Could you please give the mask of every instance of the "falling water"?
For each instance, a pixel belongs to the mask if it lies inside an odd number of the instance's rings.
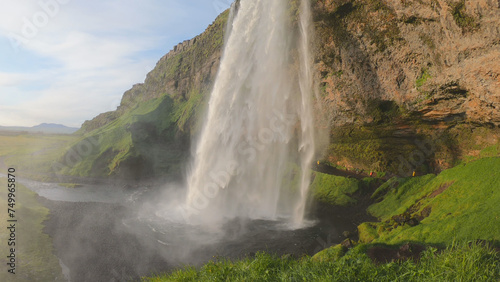
[[[206,120],[198,141],[191,170],[187,180],[188,188],[187,202],[183,210],[184,217],[194,223],[213,223],[225,218],[244,217],[256,219],[273,219],[288,218],[296,227],[302,223],[310,177],[309,169],[315,150],[311,101],[313,85],[310,49],[310,21],[309,0],[303,0],[300,10],[298,40],[289,10],[289,0],[241,0],[226,42],[223,57],[210,99]]]

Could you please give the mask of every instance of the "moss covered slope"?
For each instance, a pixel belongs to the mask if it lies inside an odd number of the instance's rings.
[[[361,237],[367,240],[371,237],[375,242],[396,243],[407,241],[416,241],[430,243],[446,243],[454,239],[464,240],[479,239],[494,241],[500,241],[500,177],[500,158],[485,158],[477,161],[461,165],[443,172],[437,176],[429,175],[408,179],[393,179],[382,186],[373,195],[381,201],[369,207],[368,211],[373,215],[380,218],[382,222],[359,228]],[[371,233],[371,236],[364,233]]]
[[[8,227],[7,201],[8,192],[6,188],[0,189],[0,196],[2,212],[0,215],[1,220],[0,225],[1,230],[0,235],[0,241],[5,242],[4,249],[5,251],[0,260],[3,268],[0,274],[0,281],[66,281],[61,269],[58,259],[54,254],[54,252],[51,238],[43,232],[43,223],[50,211],[38,202],[36,194],[17,182],[16,184],[15,199],[17,199],[14,207],[17,220],[16,224],[15,238],[16,246],[7,246],[8,238],[10,238]],[[7,257],[7,252],[11,247],[16,249],[16,274],[13,275],[7,272],[9,259]],[[7,178],[0,178],[0,183],[1,187],[7,187]]]

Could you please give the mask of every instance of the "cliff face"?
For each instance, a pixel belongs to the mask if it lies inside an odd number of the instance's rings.
[[[500,116],[500,0],[459,1],[455,0],[312,0],[316,38],[314,53],[321,108],[316,118],[331,128],[330,141],[323,161],[329,165],[406,174],[416,171],[420,173],[436,171],[452,166],[461,160],[484,155],[498,155]],[[137,177],[166,175],[167,171],[176,174],[189,152],[189,141],[198,117],[204,106],[219,65],[224,33],[228,12],[225,12],[202,34],[191,40],[181,43],[161,59],[142,84],[137,84],[124,94],[121,104],[116,111],[102,114],[83,125],[80,133],[110,140],[99,145],[86,165],[78,163],[63,172],[71,174],[131,176]],[[159,148],[152,156],[147,150],[151,148]],[[107,167],[101,171],[85,167]],[[152,173],[144,175],[144,168]],[[161,154],[174,157],[165,159]]]
[[[500,2],[483,0],[471,1],[439,1],[435,0],[409,1],[393,0],[348,1],[317,0],[314,5],[315,22],[317,37],[316,64],[325,107],[323,115],[332,126],[331,142],[327,155],[327,161],[335,165],[372,170],[390,171],[400,174],[433,172],[452,166],[462,159],[480,155],[483,148],[496,145],[490,152],[497,155],[500,119]]]
[[[318,67],[332,122],[339,124],[360,120],[371,123],[373,116],[365,115],[374,101],[392,101],[404,110],[421,114],[422,119],[435,121],[452,119],[496,126],[500,125],[500,67],[499,63],[500,47],[500,2],[483,0],[471,1],[382,1],[378,0],[364,1],[336,1],[320,0],[315,3],[315,17],[318,39],[317,55],[319,60]]]

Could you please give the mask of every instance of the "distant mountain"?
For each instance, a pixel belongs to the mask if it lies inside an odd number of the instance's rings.
[[[79,128],[70,127],[60,124],[47,123],[43,123],[32,127],[27,127],[5,126],[0,126],[0,131],[23,131],[32,133],[39,132],[49,134],[71,134],[77,131]]]

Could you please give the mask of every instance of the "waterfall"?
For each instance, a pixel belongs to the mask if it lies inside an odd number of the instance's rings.
[[[241,217],[272,220],[284,218],[298,226],[303,222],[308,188],[310,183],[310,166],[313,160],[315,150],[312,104],[313,89],[312,62],[310,51],[310,26],[311,19],[309,1],[303,0],[297,25],[300,32],[293,32],[293,23],[288,0],[240,0],[237,14],[232,10],[233,19],[229,22],[230,26],[220,66],[209,102],[208,111],[193,157],[192,165],[187,179],[188,191],[186,203],[182,211],[184,218],[194,223],[212,223],[227,218]]]

